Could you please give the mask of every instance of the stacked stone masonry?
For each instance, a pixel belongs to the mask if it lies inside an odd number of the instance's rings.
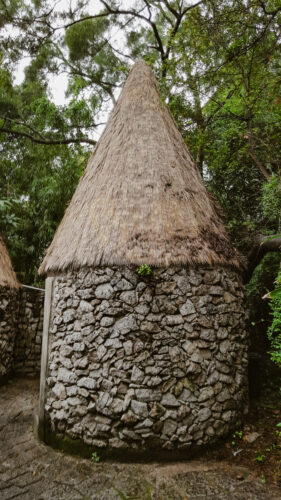
[[[16,374],[24,374],[30,376],[38,375],[40,373],[41,357],[41,350],[43,326],[44,306],[44,292],[39,290],[30,289],[30,290],[21,288],[19,292],[19,307],[17,321],[17,332],[15,341],[14,356],[14,370]]]
[[[245,311],[243,289],[238,274],[225,268],[180,268],[154,269],[152,275],[144,278],[138,275],[135,269],[127,267],[106,267],[73,271],[55,278],[53,288],[53,301],[49,339],[49,352],[45,412],[46,423],[54,434],[63,434],[73,439],[78,439],[95,448],[144,451],[152,448],[166,450],[185,450],[195,445],[209,444],[228,432],[241,418],[247,407],[247,362],[248,340],[245,328]]]
[[[14,356],[14,350],[16,331],[16,320],[18,309],[17,292],[6,287],[0,287],[0,382],[10,375],[13,370]]]
[[[22,288],[18,290],[12,290],[9,288],[0,287],[0,381],[4,381],[14,373],[34,376],[40,374],[42,334],[43,328],[44,300],[44,292],[36,290],[25,290]]]

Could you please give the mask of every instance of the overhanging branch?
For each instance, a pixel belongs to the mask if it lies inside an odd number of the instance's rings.
[[[25,132],[12,130],[4,127],[0,127],[0,133],[3,133],[15,136],[16,137],[24,137],[32,141],[32,142],[44,145],[58,145],[80,143],[87,143],[92,145],[96,145],[96,141],[93,140],[86,137],[76,138],[63,138],[57,139],[47,138],[41,137],[43,136],[37,137],[33,136]]]
[[[259,264],[265,255],[269,252],[281,252],[281,236],[279,235],[270,236],[266,235],[259,235],[256,240],[252,249],[248,255],[248,266],[247,271],[245,275],[245,281],[247,284],[250,280],[255,269]]]

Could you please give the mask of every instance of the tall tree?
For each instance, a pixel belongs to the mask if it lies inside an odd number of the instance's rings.
[[[100,0],[92,10],[93,3],[88,0],[57,2],[34,0],[0,0],[0,12],[2,39],[0,77],[0,105],[1,169],[4,173],[4,182],[0,189],[0,213],[20,271],[24,268],[18,256],[29,247],[23,239],[16,243],[14,224],[25,216],[34,230],[29,233],[31,269],[35,269],[44,247],[48,242],[83,169],[90,148],[95,144],[96,134],[113,104],[130,66],[136,58],[143,58],[152,66],[160,82],[162,94],[172,111],[208,185],[222,205],[230,231],[238,247],[245,252],[250,248],[254,233],[278,232],[278,221],[270,216],[263,200],[273,199],[273,185],[279,182],[280,174],[278,147],[280,140],[280,72],[279,68],[281,9],[279,0],[230,0],[223,2],[216,0],[189,1],[183,0]],[[67,79],[66,104],[56,105],[52,96],[52,81],[62,75]],[[48,196],[42,195],[47,205],[41,204],[35,192],[42,183],[42,177],[53,190],[55,211],[50,210]],[[23,83],[15,85],[16,67],[25,57],[28,62]],[[59,193],[67,174],[69,183],[64,195],[56,199],[55,192]],[[45,234],[38,247],[38,234]],[[51,230],[45,232],[46,222]],[[27,279],[32,280],[32,270]],[[117,43],[118,35],[122,41]]]

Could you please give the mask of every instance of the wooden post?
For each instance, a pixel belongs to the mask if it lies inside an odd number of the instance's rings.
[[[44,432],[45,424],[44,420],[45,392],[47,372],[48,355],[49,333],[49,329],[51,313],[52,304],[53,286],[54,278],[49,276],[46,280],[45,287],[44,313],[43,330],[41,361],[40,384],[39,407],[38,435],[40,439],[44,440]]]

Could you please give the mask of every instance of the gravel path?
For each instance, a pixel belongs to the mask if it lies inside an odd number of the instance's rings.
[[[37,405],[39,381],[18,379],[0,388],[0,500],[16,499],[23,500],[139,500],[273,500],[280,500],[281,494],[262,484],[259,478],[254,477],[249,470],[211,462],[206,465],[197,460],[186,462],[159,464],[127,464],[106,462],[95,464],[90,461],[70,456],[54,450],[38,441],[33,432],[34,411]]]

